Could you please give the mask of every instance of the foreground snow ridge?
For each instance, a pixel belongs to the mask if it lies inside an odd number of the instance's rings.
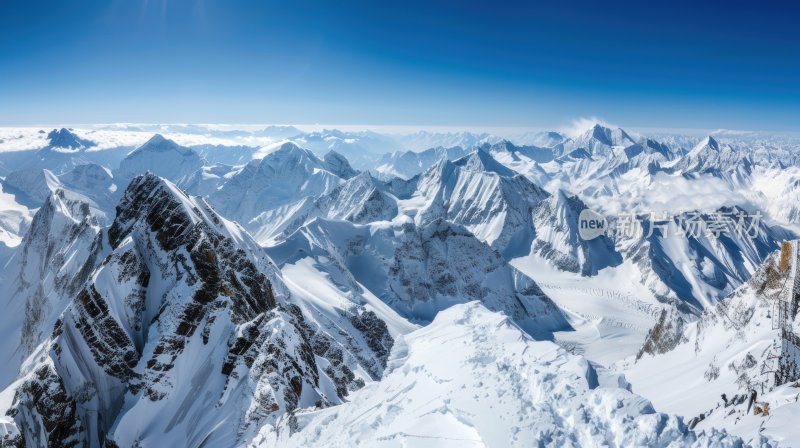
[[[297,414],[297,433],[282,432],[277,441],[280,446],[314,446],[323,441],[326,446],[425,446],[448,447],[565,446],[657,447],[702,446],[742,446],[742,442],[722,432],[697,434],[688,430],[681,418],[656,412],[649,401],[615,385],[627,383],[620,377],[613,378],[617,384],[609,385],[584,358],[570,354],[551,342],[533,340],[502,314],[490,312],[478,302],[470,302],[441,311],[430,325],[397,339],[383,380],[370,384],[352,395],[348,403],[319,411]],[[271,446],[270,435],[264,435],[255,445]]]

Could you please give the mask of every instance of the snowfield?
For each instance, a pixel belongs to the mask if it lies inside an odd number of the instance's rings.
[[[580,447],[597,446],[619,447],[738,446],[741,442],[736,438],[713,430],[699,437],[687,429],[681,419],[656,412],[649,402],[620,386],[621,377],[601,377],[584,358],[570,354],[551,342],[533,340],[506,317],[489,311],[478,303],[472,302],[443,310],[431,324],[397,340],[382,380],[368,385],[354,395],[348,403],[324,410],[297,414],[297,433],[279,438],[278,445],[309,446],[324,440],[327,446],[366,446],[495,447],[544,445]]]

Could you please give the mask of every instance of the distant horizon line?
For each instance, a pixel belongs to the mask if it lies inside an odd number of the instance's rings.
[[[255,131],[270,127],[294,127],[304,132],[332,131],[337,130],[347,132],[370,131],[378,133],[395,133],[399,134],[420,132],[443,133],[461,132],[495,134],[499,131],[510,132],[558,132],[562,134],[575,134],[574,125],[551,127],[534,126],[450,125],[409,125],[318,123],[226,123],[174,122],[119,122],[97,123],[62,123],[0,124],[0,128],[10,129],[17,128],[70,128],[125,131],[125,128],[113,129],[114,126],[189,126],[208,127],[210,131],[217,126],[221,130],[234,130]],[[692,128],[641,126],[622,126],[608,123],[603,120],[579,119],[594,122],[608,128],[618,128],[635,132],[692,135],[736,134],[777,134],[800,135],[800,131],[711,128]],[[587,131],[591,126],[582,128]]]

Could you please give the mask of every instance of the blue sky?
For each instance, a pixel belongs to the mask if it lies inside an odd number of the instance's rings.
[[[800,131],[800,7],[777,1],[719,1],[555,2],[383,1],[159,0],[65,1],[0,0],[0,124],[149,122],[242,123],[310,123],[443,126],[522,126],[553,128],[579,116],[596,116],[629,127],[712,128]]]

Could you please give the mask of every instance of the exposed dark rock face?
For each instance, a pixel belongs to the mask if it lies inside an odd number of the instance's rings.
[[[14,407],[9,411],[9,415],[15,418],[17,424],[25,427],[26,431],[20,433],[18,437],[10,441],[13,445],[21,447],[30,446],[69,447],[88,446],[85,436],[85,429],[77,412],[76,400],[66,390],[63,382],[51,365],[43,365],[35,370],[17,391],[14,400]]]
[[[98,365],[102,367],[108,375],[128,381],[137,375],[133,370],[136,366],[141,356],[128,335],[112,316],[109,312],[108,305],[93,285],[80,292],[73,303],[73,317],[76,329],[80,332]],[[55,336],[61,336],[60,330]]]
[[[356,351],[307,322],[299,306],[286,304],[266,313],[250,325],[246,326],[230,348],[222,372],[230,377],[227,387],[233,387],[244,372],[248,372],[250,378],[262,385],[268,383],[269,387],[255,387],[255,406],[251,407],[246,420],[248,424],[268,417],[272,414],[290,412],[298,408],[304,388],[320,388],[320,375],[326,375],[335,387],[336,396],[320,395],[317,406],[324,406],[341,401],[351,392],[364,386],[364,380],[357,377],[349,366],[355,361],[376,374],[376,380],[384,368],[388,352],[384,344],[390,348],[393,342],[384,322],[372,313],[353,314],[351,318],[361,326],[364,338],[368,341],[375,341],[375,357],[360,357]],[[317,357],[325,360],[326,367],[321,367],[317,362]]]
[[[684,334],[686,322],[679,312],[671,307],[666,307],[662,311],[655,326],[650,330],[641,349],[637,355],[637,359],[641,358],[644,354],[650,354],[652,355],[665,353],[671,351],[678,345],[686,341]]]
[[[249,237],[234,224],[224,221],[205,202],[187,196],[173,185],[149,173],[133,180],[119,203],[114,223],[93,241],[83,263],[59,283],[75,289],[67,305],[53,325],[40,360],[17,391],[11,412],[21,433],[13,442],[38,446],[128,446],[139,442],[135,425],[157,426],[166,434],[179,428],[186,437],[212,441],[222,425],[240,437],[302,406],[339,404],[349,392],[364,386],[364,379],[353,371],[357,365],[377,379],[382,372],[393,341],[384,322],[366,310],[346,312],[357,333],[328,335],[329,328],[308,320],[301,309],[283,296],[276,296],[274,266]],[[206,427],[181,427],[185,412],[204,413],[204,418],[216,422]],[[156,416],[160,409],[184,408],[167,421]],[[368,348],[365,352],[354,338]]]
[[[375,313],[371,311],[365,311],[359,314],[355,314],[351,317],[351,321],[356,329],[362,332],[366,338],[368,344],[370,348],[382,362],[382,369],[385,365],[394,342],[389,333],[386,323],[379,319]]]

